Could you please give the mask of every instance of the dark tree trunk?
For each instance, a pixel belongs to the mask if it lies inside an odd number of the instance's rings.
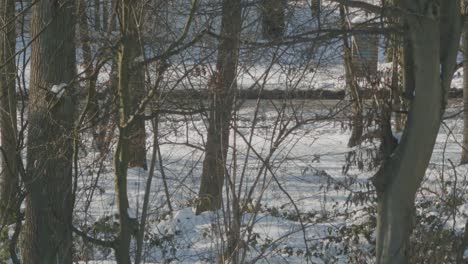
[[[129,205],[127,190],[127,172],[129,165],[134,161],[135,155],[131,148],[131,144],[134,144],[135,130],[139,121],[138,119],[133,119],[134,121],[130,122],[132,110],[137,108],[134,105],[136,96],[132,96],[131,93],[137,93],[135,85],[139,85],[139,77],[135,77],[134,66],[135,59],[139,53],[137,52],[139,48],[138,41],[137,21],[134,19],[141,19],[138,12],[140,1],[121,0],[119,8],[119,15],[121,38],[118,51],[118,58],[117,62],[118,66],[118,99],[119,119],[118,124],[119,134],[116,149],[114,155],[115,185],[117,204],[119,215],[119,230],[115,252],[117,264],[130,264],[130,247],[131,237],[136,231],[136,220],[131,218],[128,213]],[[134,78],[138,78],[136,82]]]
[[[239,54],[239,43],[241,27],[241,5],[240,0],[224,0],[221,30],[221,39],[218,51],[217,71],[212,77],[210,84],[211,94],[211,107],[208,126],[208,131],[201,183],[199,193],[199,203],[197,207],[197,214],[206,211],[220,209],[222,201],[222,191],[224,182],[226,155],[227,157],[229,138],[229,129],[231,118],[231,114],[234,101],[234,96],[237,89],[237,66]]]
[[[463,64],[463,94],[464,120],[463,139],[462,152],[460,164],[468,164],[468,23],[465,23],[464,28],[462,40]]]
[[[15,50],[15,29],[16,23],[12,22],[15,17],[15,0],[0,0],[0,65],[6,65],[0,69],[0,139],[2,150],[0,154],[1,165],[0,178],[0,227],[5,223],[11,223],[14,219],[14,214],[18,205],[17,198],[19,189],[18,186],[17,161],[16,138],[17,126],[16,117],[16,95],[15,90],[16,68],[14,56]]]
[[[94,28],[96,31],[100,31],[101,29],[101,5],[100,0],[94,0]]]
[[[262,14],[262,21],[263,37],[269,39],[274,40],[282,38],[285,32],[285,13],[287,6],[287,0],[262,0],[261,12]]]
[[[75,75],[75,18],[74,1],[66,1],[59,5],[53,1],[40,1],[33,6],[32,29],[32,36],[38,38],[32,43],[31,52],[31,74],[28,117],[29,121],[27,161],[27,172],[25,183],[27,192],[24,230],[23,235],[22,259],[24,264],[42,264],[59,263],[64,264],[72,262],[72,234],[71,230],[72,220],[72,146],[74,103],[72,98],[74,91],[72,82]],[[64,86],[65,91],[62,97],[53,92],[54,86]]]
[[[128,82],[130,93],[130,110],[132,114],[136,112],[139,106],[146,94],[144,68],[136,63],[142,55],[143,46],[141,33],[143,22],[143,13],[136,6],[142,1],[135,1],[132,4],[134,13],[127,22],[127,31],[128,37],[126,41],[127,50],[126,50],[129,62],[129,70],[130,72]],[[129,167],[141,167],[146,169],[147,165],[146,154],[146,142],[145,121],[141,118],[137,116],[129,129]]]

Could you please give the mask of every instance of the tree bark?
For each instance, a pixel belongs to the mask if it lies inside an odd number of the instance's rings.
[[[129,216],[128,212],[129,206],[127,190],[127,171],[133,157],[131,153],[130,145],[132,141],[134,130],[133,126],[136,121],[129,123],[130,116],[132,113],[132,106],[133,102],[130,92],[134,84],[133,80],[133,67],[136,56],[135,47],[137,39],[136,22],[138,1],[125,0],[121,0],[119,8],[119,20],[121,23],[121,39],[118,51],[118,99],[119,119],[118,126],[119,134],[116,149],[114,155],[115,181],[115,185],[117,204],[119,215],[119,231],[115,253],[117,264],[130,264],[130,248],[131,236],[136,232],[136,221]]]
[[[127,32],[128,38],[126,39],[127,53],[130,73],[129,78],[130,100],[131,98],[130,110],[133,115],[137,110],[142,100],[146,95],[144,67],[136,63],[140,57],[141,59],[143,46],[141,35],[141,33],[143,22],[143,14],[140,8],[136,8],[142,1],[132,1],[132,14],[127,21]],[[146,150],[146,141],[145,122],[143,118],[137,116],[134,121],[129,130],[129,135],[130,139],[129,146],[129,167],[139,167],[147,169]]]
[[[196,213],[199,214],[205,211],[220,209],[222,201],[222,191],[224,182],[226,155],[227,157],[229,138],[229,130],[235,93],[237,89],[237,80],[236,82],[239,52],[241,25],[241,0],[224,0],[222,10],[221,40],[219,45],[218,52],[217,70],[213,75],[210,83],[211,95],[211,104],[208,127],[208,132],[206,144],[205,158],[203,164],[202,176],[199,194],[199,203],[197,207]]]
[[[348,147],[353,147],[358,145],[362,142],[363,126],[362,101],[359,91],[359,87],[354,72],[354,68],[352,63],[352,59],[351,46],[348,37],[348,33],[343,33],[342,37],[343,41],[344,60],[345,70],[346,89],[351,101],[353,113],[352,120],[352,129],[350,138],[348,142]],[[341,19],[342,27],[345,32],[349,29],[347,25],[345,7],[340,4],[340,15]]]
[[[377,241],[377,263],[382,264],[399,263],[408,263],[410,258],[408,254],[409,238],[413,228],[415,212],[414,205],[415,195],[423,179],[430,160],[447,100],[448,90],[455,67],[460,32],[460,14],[458,1],[441,1],[439,7],[435,1],[421,1],[417,2],[406,0],[402,4],[408,22],[412,53],[414,81],[414,96],[410,106],[408,118],[400,144],[393,153],[385,162],[373,180],[377,190],[378,198]],[[428,56],[428,54],[438,54],[441,56]]]
[[[17,196],[19,191],[18,182],[17,163],[16,161],[18,157],[16,147],[17,122],[16,119],[16,90],[15,86],[16,74],[16,67],[14,58],[16,39],[15,29],[16,23],[12,22],[15,18],[15,0],[0,0],[0,65],[6,65],[0,69],[0,136],[2,151],[0,154],[2,167],[0,174],[0,215],[1,223],[10,223],[14,221],[14,214],[18,205]]]
[[[29,95],[28,117],[29,121],[27,160],[27,172],[25,178],[25,184],[27,192],[22,251],[23,264],[72,263],[72,234],[71,230],[72,220],[72,140],[74,105],[72,96],[74,92],[72,80],[75,76],[75,16],[74,1],[57,2],[53,1],[40,1],[33,6],[32,29],[32,36],[37,37],[31,45],[31,77]],[[64,95],[60,97],[52,91],[53,85],[66,85]]]
[[[287,6],[287,0],[263,0],[261,9],[262,13],[262,22],[263,36],[268,39],[274,40],[282,38],[284,34],[286,25],[285,24],[285,10]]]
[[[464,116],[463,139],[462,152],[460,164],[468,164],[468,23],[465,23],[464,25],[462,41],[463,63],[463,105],[464,109],[463,110]]]

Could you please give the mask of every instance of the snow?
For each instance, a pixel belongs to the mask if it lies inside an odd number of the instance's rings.
[[[397,141],[397,143],[400,143],[401,142],[401,138],[403,134],[403,131],[397,131],[399,132],[392,131],[393,136]]]
[[[62,98],[63,95],[67,86],[67,84],[65,83],[61,83],[57,85],[53,85],[50,91],[55,94],[58,99]]]
[[[135,210],[131,208],[127,208],[127,214],[130,219],[135,219],[137,218]]]
[[[252,137],[251,147],[263,158],[267,157],[274,137],[278,132],[273,125],[276,119],[287,118],[281,125],[292,126],[295,121],[336,114],[333,118],[301,125],[270,158],[271,168],[278,182],[274,180],[271,173],[261,174],[262,187],[254,191],[251,204],[259,203],[258,212],[253,206],[242,215],[242,233],[248,249],[247,260],[259,258],[259,263],[305,263],[307,258],[311,263],[348,263],[355,253],[365,263],[372,263],[375,238],[374,192],[369,180],[376,168],[360,170],[353,166],[343,174],[348,154],[355,153],[356,158],[371,159],[365,154],[373,151],[378,141],[351,149],[346,146],[350,133],[348,119],[350,110],[344,106],[347,102],[294,100],[287,103],[289,108],[284,114],[279,112],[273,102],[262,101],[259,107],[259,118],[254,131],[249,130],[257,102],[246,100],[240,108],[237,124],[240,132],[231,134],[231,147],[236,136],[238,173],[246,167],[242,193],[251,187],[263,164],[239,136]],[[206,138],[206,117],[197,115],[188,120],[179,116],[161,116],[159,127],[162,157],[174,212],[168,212],[161,173],[158,164],[151,188],[147,230],[145,234],[144,249],[147,263],[212,263],[226,242],[225,222],[228,221],[224,210],[196,215],[193,208],[200,180],[203,152],[182,144],[189,143],[202,148]],[[304,90],[319,89],[335,91],[343,90],[345,86],[342,58],[335,54],[340,44],[333,44],[329,50],[320,50],[322,58],[304,58],[298,62],[287,56],[282,61],[269,64],[268,59],[260,59],[263,55],[271,56],[271,50],[257,55],[243,51],[237,78],[240,90],[261,87],[267,90]],[[449,219],[442,227],[459,233],[463,230],[468,210],[464,189],[467,184],[468,166],[458,166],[453,170],[448,164],[448,160],[459,161],[463,122],[459,119],[444,120],[447,126],[441,129],[423,187],[417,197],[418,214],[435,217],[445,215],[442,201],[449,200],[442,190],[458,191],[462,197],[455,219]],[[111,226],[118,210],[115,195],[111,153],[102,160],[99,153],[92,151],[80,158],[79,186],[74,221],[91,228],[101,220],[108,218],[107,223]],[[168,89],[202,89],[206,87],[215,66],[214,59],[201,65],[206,68],[207,75],[186,75],[181,83],[176,83],[195,63],[174,59],[164,77],[164,87]],[[135,220],[141,209],[148,172],[141,169],[130,169],[128,173],[129,207],[126,214]],[[92,261],[78,263],[113,264],[111,253],[108,257],[95,247]],[[104,89],[109,81],[110,64],[104,67],[98,76],[98,89]],[[53,85],[50,91],[60,98],[64,95],[67,84]],[[463,71],[457,70],[452,87],[462,88]],[[453,182],[455,178],[454,170],[459,175],[458,187],[444,187],[440,179]],[[152,151],[151,127],[147,126],[148,154]],[[379,70],[384,73],[392,68],[390,63],[379,63]],[[29,63],[20,76],[29,81]],[[450,112],[455,112],[462,106],[452,101]],[[361,23],[367,17],[358,15],[352,23]],[[308,21],[302,17],[293,23],[307,25]],[[84,145],[91,146],[91,137],[83,137]],[[427,209],[420,205],[429,200],[431,204]],[[394,137],[401,141],[401,133],[394,133]],[[288,195],[300,211],[298,215]],[[97,232],[97,236],[107,237],[105,233]],[[83,73],[84,67],[78,66],[78,72]],[[254,21],[258,17],[246,16]],[[303,219],[304,229],[298,220]],[[227,164],[233,165],[233,157]],[[141,55],[135,62],[143,60]],[[309,65],[303,61],[313,61]]]
[[[252,206],[242,215],[242,233],[252,227],[250,236],[246,235],[242,238],[248,242],[247,260],[253,260],[264,254],[258,263],[304,263],[307,247],[314,250],[309,260],[318,263],[347,263],[352,254],[366,254],[367,264],[373,261],[373,244],[375,240],[375,228],[372,223],[375,219],[372,199],[360,199],[356,192],[366,192],[370,189],[368,180],[373,174],[373,170],[361,171],[353,167],[345,174],[341,173],[349,150],[346,146],[350,130],[341,126],[340,116],[336,120],[321,121],[305,125],[292,134],[288,142],[280,146],[277,153],[271,157],[272,167],[279,182],[292,198],[299,210],[305,226],[306,246],[303,230],[294,207],[289,199],[270,177],[265,177],[265,188],[263,192],[255,191],[252,204],[260,200],[260,208],[257,212]],[[226,231],[223,223],[227,220],[223,210],[195,215],[192,201],[196,197],[201,171],[202,152],[186,146],[172,144],[188,141],[195,146],[203,143],[201,136],[205,133],[204,120],[197,115],[190,121],[172,116],[163,116],[160,123],[161,150],[174,212],[168,213],[160,172],[157,168],[151,192],[147,237],[144,244],[148,263],[171,259],[173,263],[211,263],[225,242]],[[433,192],[438,190],[439,169],[447,159],[458,161],[460,150],[456,142],[461,139],[462,126],[459,119],[444,120],[449,128],[441,129],[423,188],[417,199],[418,204],[429,198],[436,201],[448,198],[434,196]],[[117,213],[113,188],[113,176],[111,171],[100,176],[98,183],[105,191],[94,195],[87,215],[92,221]],[[261,102],[258,129],[254,132],[252,146],[262,156],[269,152],[269,137],[274,131],[271,123],[279,116],[270,103]],[[130,169],[128,181],[131,215],[141,208],[144,186],[148,172],[140,169]],[[252,153],[245,165],[247,145],[237,136],[238,162],[241,166],[247,166],[245,188],[251,185],[262,164]],[[303,118],[338,110],[340,106],[338,101],[296,101],[290,102],[297,107],[302,104],[305,110]],[[255,110],[255,101],[246,101],[239,110],[238,126],[241,134],[248,135],[252,115]],[[459,233],[463,230],[468,207],[468,203],[464,203],[457,208],[459,213],[454,224],[450,218],[445,228],[454,226]],[[418,214],[428,217],[439,217],[444,215],[443,208],[434,206],[423,208],[418,206]],[[83,181],[82,192],[87,192],[87,187],[97,175],[91,175],[89,179]],[[458,175],[468,175],[468,166],[460,166],[456,168]],[[446,168],[445,181],[453,181],[454,175],[452,169]],[[457,111],[459,105],[454,101],[447,112]],[[365,145],[352,150],[364,152],[372,146]],[[92,164],[93,153],[80,162]],[[458,185],[460,189],[467,185],[461,176]],[[84,216],[78,211],[78,219]],[[153,142],[148,141],[150,150]],[[80,199],[79,204],[86,200]]]

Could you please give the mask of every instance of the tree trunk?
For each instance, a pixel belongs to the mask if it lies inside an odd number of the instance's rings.
[[[461,160],[460,163],[463,164],[468,164],[468,23],[465,23],[463,33],[462,43],[463,61],[463,100],[464,112],[463,110],[464,115],[463,140]]]
[[[143,21],[143,15],[138,8],[135,7],[142,1],[134,1],[132,2],[134,13],[127,22],[128,38],[126,43],[128,56],[130,65],[129,69],[131,73],[129,77],[130,100],[131,98],[130,110],[133,115],[146,95],[144,67],[135,63],[142,55],[143,46],[141,32]],[[129,130],[129,136],[130,140],[129,145],[129,167],[139,167],[147,169],[146,150],[146,140],[145,123],[144,119],[137,116],[134,121]]]
[[[217,71],[213,75],[210,83],[210,87],[212,95],[205,154],[199,196],[200,200],[195,213],[199,214],[205,211],[220,209],[222,201],[222,192],[224,181],[226,156],[228,151],[229,135],[229,129],[231,118],[231,114],[234,101],[234,95],[237,89],[237,66],[239,54],[239,50],[241,26],[241,0],[223,0],[221,34],[221,39],[218,51]]]
[[[116,149],[114,155],[115,179],[115,184],[117,204],[119,213],[119,231],[115,255],[118,264],[130,264],[130,247],[131,237],[136,229],[136,221],[129,216],[128,212],[129,206],[127,190],[127,171],[130,163],[133,157],[130,147],[133,139],[134,125],[138,120],[134,118],[134,122],[129,123],[130,116],[132,113],[132,105],[134,102],[130,93],[135,84],[133,81],[133,66],[136,56],[135,47],[138,35],[136,29],[137,5],[139,2],[128,0],[121,0],[120,4],[119,17],[122,27],[120,28],[121,34],[121,39],[118,51],[118,98],[119,120],[118,124],[119,134]]]
[[[31,47],[31,78],[30,82],[28,118],[29,122],[27,160],[27,170],[25,184],[27,192],[22,254],[23,263],[29,264],[72,263],[72,234],[71,230],[72,220],[72,140],[74,104],[72,96],[74,92],[72,81],[75,76],[75,45],[74,40],[75,30],[75,10],[73,1],[68,1],[58,4],[53,1],[40,1],[33,6],[32,29],[32,36],[36,38]],[[60,86],[65,90],[64,95],[60,96],[52,91]]]
[[[279,39],[283,37],[286,25],[285,24],[285,10],[287,6],[287,0],[263,0],[261,9],[262,17],[262,24],[263,34],[264,38],[274,40]]]
[[[12,22],[15,17],[15,0],[0,0],[0,64],[5,66],[0,69],[0,136],[2,151],[0,154],[2,167],[0,177],[0,219],[2,219],[0,226],[4,223],[11,223],[14,219],[14,213],[18,205],[17,198],[19,189],[18,184],[17,164],[16,137],[17,128],[16,115],[16,94],[15,90],[16,68],[14,57],[16,40],[15,37],[15,29],[16,23]]]
[[[109,18],[111,14],[110,14],[112,10],[112,1],[108,0],[104,0],[102,4],[102,14],[103,18],[102,23],[102,28],[104,32],[108,32],[109,28]]]
[[[351,136],[348,142],[348,147],[353,147],[360,144],[362,140],[363,128],[362,100],[359,93],[359,89],[354,72],[354,68],[352,63],[352,59],[351,46],[349,42],[348,35],[347,33],[343,33],[343,41],[344,59],[345,71],[346,89],[351,101],[353,111],[352,122],[352,127]],[[349,29],[347,25],[346,16],[346,12],[345,8],[341,4],[340,9],[341,22],[344,32]]]
[[[100,0],[94,0],[94,28],[96,32],[99,32],[101,29],[101,11]]]
[[[402,6],[408,13],[406,18],[408,22],[412,51],[412,60],[415,66],[413,70],[414,76],[414,96],[411,103],[407,123],[400,144],[383,165],[373,180],[377,190],[378,198],[377,239],[377,263],[382,264],[399,263],[408,263],[410,258],[408,254],[409,238],[413,228],[415,215],[414,202],[416,192],[421,183],[430,160],[447,99],[448,91],[455,66],[459,38],[460,18],[458,1],[448,1],[440,2],[440,8],[432,1],[425,1],[420,5],[409,0],[405,0]],[[440,56],[426,56],[429,54],[440,54]]]

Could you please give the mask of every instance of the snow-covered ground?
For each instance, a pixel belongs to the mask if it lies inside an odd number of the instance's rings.
[[[369,179],[373,174],[374,169],[359,170],[357,164],[368,164],[375,143],[367,143],[362,148],[350,149],[346,147],[350,132],[342,118],[323,119],[302,125],[291,133],[269,160],[270,168],[265,174],[262,166],[271,149],[271,139],[279,131],[273,127],[279,115],[271,104],[263,103],[259,108],[258,123],[253,133],[249,155],[246,159],[248,149],[245,140],[249,140],[252,117],[256,109],[255,102],[247,101],[240,109],[236,126],[239,133],[232,133],[231,150],[236,149],[237,163],[233,163],[232,155],[228,163],[231,174],[236,164],[237,188],[241,189],[241,199],[246,197],[256,177],[260,180],[242,216],[242,237],[246,263],[253,261],[260,263],[308,263],[346,263],[372,263],[375,223],[375,195]],[[160,140],[164,166],[174,212],[168,213],[160,171],[156,168],[156,179],[152,185],[149,216],[144,253],[146,263],[212,263],[225,246],[226,236],[225,229],[226,211],[208,212],[196,216],[192,207],[197,194],[201,171],[202,151],[196,148],[202,147],[205,126],[202,118],[195,116],[192,121],[174,116],[165,116],[160,122]],[[464,227],[468,209],[466,197],[468,166],[457,166],[459,160],[462,123],[460,119],[448,119],[441,129],[423,187],[416,200],[420,227],[434,229],[432,218],[436,217],[442,229],[459,236]],[[76,224],[81,228],[92,226],[90,233],[105,239],[105,225],[110,231],[116,209],[110,160],[105,160],[102,173],[97,180],[96,165],[91,165],[93,152],[80,162],[83,169],[75,214]],[[285,126],[292,116],[307,118],[338,114],[342,116],[342,102],[294,101],[290,105],[281,123]],[[142,199],[147,175],[147,171],[131,169],[129,174],[128,184],[132,210],[139,218],[141,214]],[[112,259],[112,252],[94,247],[85,247],[96,262]],[[446,208],[450,196],[457,199],[453,212]],[[354,165],[344,174],[348,156]],[[460,104],[454,101],[449,112],[456,112]],[[91,201],[87,212],[82,211],[87,200]],[[244,181],[240,183],[244,166],[246,167]],[[97,186],[90,197],[93,183]],[[294,120],[288,127],[296,125]],[[148,140],[149,149],[153,144]]]
[[[236,188],[242,201],[252,193],[245,205],[241,226],[242,251],[246,262],[271,263],[373,263],[375,232],[375,194],[369,179],[375,171],[375,166],[369,166],[379,142],[366,142],[362,147],[350,149],[346,145],[350,134],[348,120],[351,110],[346,107],[347,102],[333,101],[262,101],[257,109],[255,101],[247,101],[240,107],[231,137],[228,168],[231,175],[236,177]],[[160,119],[159,136],[164,171],[167,178],[173,213],[168,210],[160,166],[158,161],[151,190],[148,224],[145,236],[144,251],[144,263],[213,263],[226,246],[226,210],[195,215],[193,210],[198,192],[203,156],[203,144],[206,139],[206,119],[200,115],[189,117],[165,115]],[[266,49],[242,48],[238,79],[239,89],[262,88],[268,90],[344,90],[344,78],[340,42],[335,40],[317,47],[312,44]],[[439,231],[447,240],[461,236],[468,212],[466,197],[468,166],[459,166],[462,119],[458,116],[444,121],[425,180],[417,199],[418,224],[416,234],[420,240],[424,230]],[[112,239],[117,224],[115,195],[111,152],[102,159],[98,152],[82,152],[79,164],[78,190],[74,218],[75,226],[103,240]],[[168,89],[205,89],[215,68],[215,54],[210,51],[217,46],[212,38],[202,44],[172,58],[162,86]],[[128,179],[131,216],[140,217],[148,172],[140,169],[130,169]],[[76,246],[75,257],[84,261],[79,263],[112,264],[113,250],[79,242]],[[291,14],[288,34],[306,32],[314,25],[308,9],[298,4]],[[29,76],[28,49],[18,59],[20,83],[23,89],[28,89]],[[110,65],[106,65],[99,76],[98,85],[103,86],[109,82]],[[244,38],[260,42],[258,28],[244,32]],[[461,88],[464,73],[460,70],[455,73],[452,87]],[[419,242],[414,244],[430,259],[439,248],[422,248]],[[173,17],[174,32],[183,27],[184,18]],[[152,151],[152,129],[147,127],[148,153]],[[246,23],[258,23],[258,17],[246,12]],[[379,54],[381,72],[388,71],[389,65],[383,63],[382,48]],[[280,134],[288,129],[292,130],[278,145],[274,144]],[[451,114],[460,109],[460,102],[452,101]],[[151,65],[148,70],[150,79],[154,84],[154,70]],[[176,6],[181,14],[186,14],[186,6]],[[24,47],[26,42],[18,41],[18,50]],[[85,66],[79,65],[76,72],[83,73]],[[253,117],[257,112],[258,117],[252,130]],[[200,28],[204,27],[204,21],[197,21]],[[91,140],[91,136],[84,136],[84,140]],[[92,142],[83,142],[89,148]],[[203,52],[208,53],[206,61]]]

